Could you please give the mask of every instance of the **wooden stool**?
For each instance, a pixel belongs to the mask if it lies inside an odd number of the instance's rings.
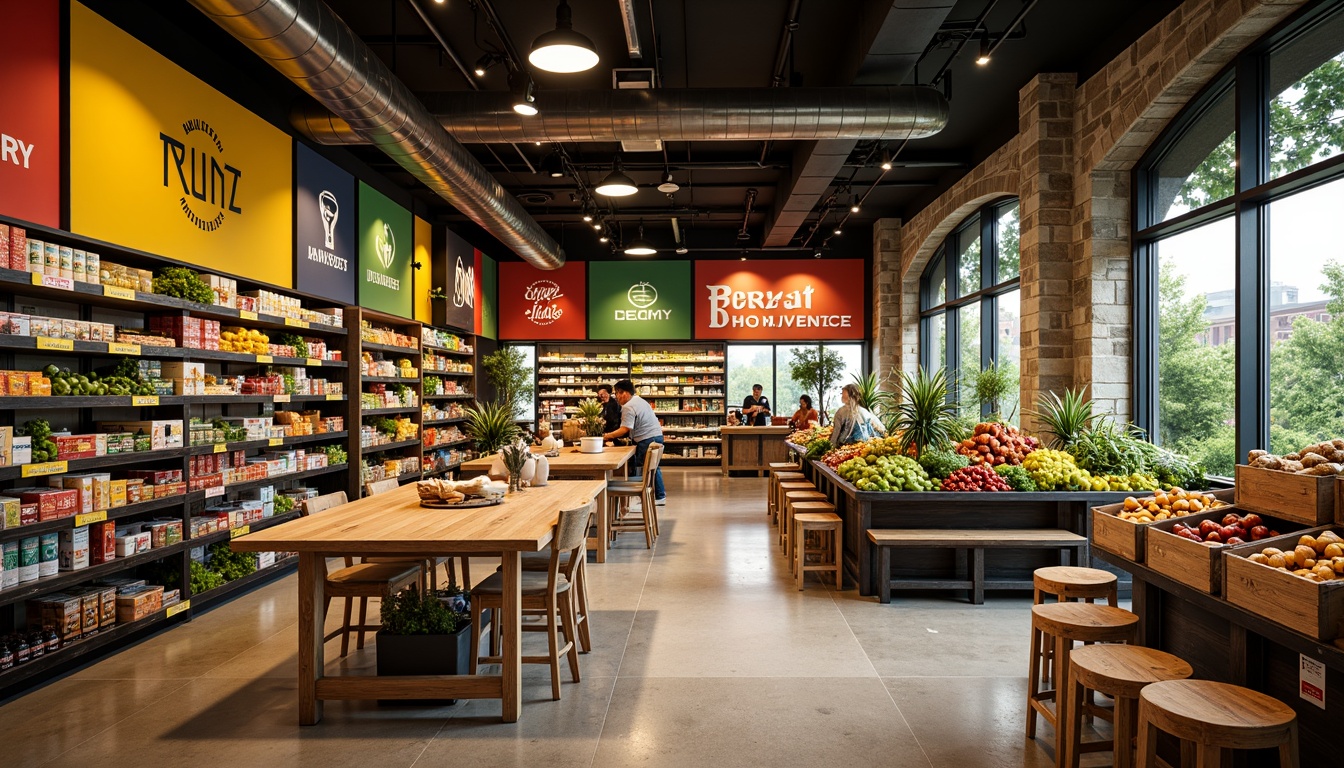
[[[1033,574],[1034,594],[1034,604],[1042,604],[1047,595],[1055,596],[1058,602],[1077,600],[1091,603],[1104,598],[1112,608],[1117,605],[1117,578],[1115,574],[1099,569],[1071,566],[1054,566],[1036,569]],[[1043,671],[1043,682],[1054,681],[1053,648],[1048,645],[1042,650],[1044,656]]]
[[[1138,616],[1123,609],[1086,603],[1059,602],[1033,605],[1029,674],[1028,707],[1026,733],[1028,739],[1035,739],[1037,712],[1056,729],[1056,757],[1063,755],[1065,740],[1062,713],[1068,712],[1069,687],[1058,682],[1068,680],[1071,651],[1075,642],[1102,643],[1134,643],[1137,634]],[[1042,645],[1051,639],[1055,642],[1056,688],[1052,690],[1041,690]],[[1052,699],[1055,705],[1053,710],[1045,704]]]
[[[1132,645],[1096,644],[1073,650],[1070,657],[1068,709],[1063,717],[1066,740],[1064,757],[1057,761],[1058,768],[1077,768],[1081,752],[1114,750],[1114,768],[1131,768],[1133,764],[1133,747],[1136,730],[1137,707],[1140,691],[1149,684],[1171,680],[1183,680],[1194,674],[1191,666],[1179,657],[1157,650]],[[1114,737],[1112,741],[1082,742],[1081,722],[1085,690],[1097,691],[1114,699]]]
[[[1299,768],[1298,729],[1295,712],[1283,702],[1253,690],[1223,683],[1201,680],[1178,680],[1154,683],[1140,691],[1138,710],[1138,765],[1142,768],[1157,768],[1156,752],[1157,731],[1162,730],[1186,742],[1194,742],[1198,766],[1221,766],[1223,749],[1236,750],[1278,748],[1280,768]]]
[[[784,494],[780,512],[779,536],[783,552],[788,556],[793,555],[793,537],[794,533],[793,516],[793,507],[796,503],[804,501],[827,501],[825,494],[815,490],[802,490],[800,491],[789,491]],[[834,511],[833,507],[830,511]]]
[[[778,499],[778,486],[780,482],[805,482],[806,478],[801,472],[793,471],[772,471],[768,482],[767,501],[767,513],[771,518],[773,523],[778,523],[779,511],[777,503]]]
[[[778,512],[782,514],[784,510],[784,506],[783,501],[786,493],[793,491],[808,490],[813,491],[817,490],[812,483],[802,479],[795,480],[783,480],[776,483],[775,490],[775,507]]]
[[[806,571],[834,571],[837,590],[842,589],[841,518],[835,514],[833,505],[825,502],[813,502],[803,501],[794,503],[794,525],[796,573],[798,590],[803,591]],[[810,549],[806,546],[806,534],[814,531],[820,533],[822,538],[821,546]],[[821,563],[809,565],[806,558],[809,553],[821,554]]]

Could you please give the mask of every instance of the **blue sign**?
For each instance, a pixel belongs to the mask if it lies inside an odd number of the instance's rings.
[[[356,189],[353,177],[302,144],[296,144],[295,195],[295,290],[330,299],[345,305],[355,305],[355,273],[357,269],[356,214]]]

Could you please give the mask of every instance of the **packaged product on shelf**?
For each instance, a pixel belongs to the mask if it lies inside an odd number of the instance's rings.
[[[123,623],[133,622],[144,618],[156,612],[162,608],[164,590],[162,586],[143,585],[138,587],[126,588],[117,592],[116,603],[116,621]]]
[[[59,535],[54,532],[41,534],[39,540],[38,578],[44,578],[55,576],[59,570],[60,549],[63,542],[63,532]]]
[[[11,453],[11,464],[17,466],[17,465],[28,464],[32,462],[32,440],[31,436],[15,436],[12,438]]]
[[[36,505],[38,512],[38,522],[45,522],[75,515],[79,501],[78,494],[75,490],[69,490],[49,488],[14,488],[9,492],[18,493],[22,504]]]
[[[72,272],[71,277],[76,282],[87,282],[86,263],[86,251],[79,249],[72,249]]]
[[[151,521],[140,524],[140,532],[149,533],[151,542],[151,548],[159,548],[167,546],[167,527],[166,522],[158,521]]]
[[[37,274],[43,274],[43,269],[45,245],[44,241],[29,239],[26,244],[26,261],[25,270]]]
[[[58,253],[58,276],[64,278],[73,279],[73,261],[74,249],[69,246],[60,246]]]
[[[3,563],[3,571],[0,571],[0,586],[6,589],[15,586],[19,583],[20,557],[20,541],[7,541],[0,545],[0,563]]]
[[[80,639],[83,633],[83,601],[81,596],[62,591],[45,595],[28,603],[28,615],[39,616],[43,624],[53,626],[64,644]]]
[[[114,521],[106,521],[89,525],[89,562],[92,566],[112,561],[116,556],[116,525]]]
[[[173,518],[157,518],[152,522],[161,523],[165,526],[165,545],[170,546],[180,543],[183,539],[183,524],[182,520]]]
[[[101,455],[106,455],[106,441],[103,435],[84,434],[80,435],[67,435],[53,434],[52,438],[57,446],[57,459],[68,460],[91,458]],[[102,448],[101,454],[99,451],[100,443]]]
[[[118,526],[116,530],[115,543],[115,557],[120,558],[128,557],[151,550],[152,543],[150,534],[139,531],[138,526]]]
[[[21,503],[20,499],[13,497],[0,497],[0,530],[18,528],[20,525],[20,517]]]
[[[138,436],[142,434],[148,439],[150,450],[160,450],[184,447],[183,425],[181,420],[154,420],[152,421],[106,422],[97,422],[97,428],[105,432],[115,433],[128,432]]]
[[[40,548],[40,536],[25,537],[19,540],[18,561],[18,582],[23,583],[37,580],[39,572]]]
[[[90,563],[90,532],[88,526],[82,526],[65,530],[59,532],[59,570],[64,571],[80,570],[88,567]]]
[[[9,268],[22,271],[27,269],[27,244],[26,229],[15,226],[9,226],[9,238],[7,255]]]
[[[109,484],[111,492],[111,508],[114,509],[123,507],[127,505],[126,494],[126,480],[122,479],[113,479]]]
[[[126,479],[126,498],[128,506],[140,503],[144,501],[143,492],[144,485],[143,480],[135,479]]]
[[[42,274],[47,276],[58,277],[60,261],[59,248],[58,244],[49,242],[43,243],[43,265]]]
[[[10,262],[10,225],[6,224],[0,223],[0,267],[8,268],[12,268]]]
[[[0,467],[10,466],[14,464],[13,457],[13,445],[14,431],[12,426],[4,426],[0,428]],[[0,395],[4,394],[4,388],[0,385]],[[0,378],[3,378],[4,373],[0,372]]]

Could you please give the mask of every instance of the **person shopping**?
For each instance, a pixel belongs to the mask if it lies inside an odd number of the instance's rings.
[[[771,407],[768,398],[763,395],[763,387],[760,383],[752,386],[752,394],[744,398],[742,414],[744,419],[744,426],[768,426],[770,422]]]
[[[604,428],[610,431],[614,430],[621,424],[621,406],[615,399],[612,386],[604,383],[597,387],[597,397],[603,407],[602,416],[604,420]]]
[[[819,417],[817,412],[813,407],[812,399],[806,394],[802,394],[799,399],[799,408],[790,419],[789,424],[794,430],[803,430],[809,428],[811,423],[819,421]]]
[[[636,450],[631,462],[632,467],[642,473],[645,456],[652,442],[664,443],[662,428],[648,402],[635,394],[634,384],[629,380],[623,379],[615,383],[615,398],[621,405],[621,418],[619,427],[602,435],[605,441],[628,437],[634,442]],[[660,468],[654,472],[655,503],[659,506],[665,505],[665,489]]]
[[[885,436],[886,430],[875,415],[859,404],[860,392],[858,386],[852,383],[844,386],[841,391],[842,405],[836,411],[832,419],[832,427],[831,444],[837,447],[867,440],[877,436]]]

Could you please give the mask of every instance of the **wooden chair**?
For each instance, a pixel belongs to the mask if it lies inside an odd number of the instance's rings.
[[[1192,667],[1180,658],[1158,650],[1131,645],[1095,644],[1073,650],[1070,659],[1068,709],[1061,718],[1065,734],[1065,751],[1056,764],[1061,768],[1078,768],[1080,753],[1112,749],[1114,768],[1132,768],[1138,701],[1141,689],[1152,683],[1189,678],[1193,673]],[[1082,738],[1082,718],[1086,691],[1096,691],[1114,698],[1114,735],[1113,740],[1083,743]]]
[[[1056,602],[1081,601],[1091,603],[1104,599],[1110,607],[1117,607],[1117,576],[1105,570],[1075,566],[1050,566],[1036,569],[1033,573],[1034,604],[1042,604],[1047,596],[1055,596]],[[1044,681],[1048,682],[1054,680],[1053,653],[1053,644],[1046,644],[1042,650]]]
[[[546,631],[548,636],[548,657],[523,656],[522,663],[545,664],[550,665],[553,700],[560,700],[559,659],[561,654],[567,655],[573,683],[580,682],[576,620],[571,592],[579,566],[584,561],[588,526],[595,504],[590,502],[582,507],[560,511],[551,547],[546,575],[532,571],[522,572],[522,610],[530,613],[543,612],[546,618],[545,628],[524,626],[524,631]],[[472,590],[471,609],[473,624],[470,673],[476,675],[479,662],[499,663],[503,660],[499,656],[479,657],[479,640],[482,612],[486,609],[492,609],[492,616],[497,617],[503,605],[503,575],[497,571]],[[497,646],[502,627],[497,619],[492,621],[492,648]],[[565,645],[559,645],[558,630],[565,632]],[[569,559],[562,563],[565,553]]]
[[[1138,717],[1138,768],[1155,768],[1159,764],[1156,755],[1157,731],[1164,731],[1182,740],[1183,751],[1189,742],[1193,742],[1197,766],[1221,766],[1224,750],[1278,749],[1280,768],[1299,768],[1298,724],[1294,710],[1279,700],[1246,688],[1207,680],[1176,680],[1155,683],[1144,688],[1139,694]]]
[[[346,598],[342,627],[324,636],[325,641],[341,635],[341,657],[347,656],[350,632],[358,632],[357,649],[364,648],[364,635],[366,631],[378,631],[382,624],[368,625],[367,620],[367,604],[370,597],[382,599],[404,588],[417,584],[422,577],[422,568],[418,562],[404,561],[381,563],[354,563],[352,557],[346,555],[344,568],[327,574],[324,581],[324,616],[333,598]],[[301,516],[316,514],[347,503],[347,495],[343,491],[305,500],[300,507]],[[352,624],[352,608],[355,598],[359,599],[359,624]]]
[[[571,592],[575,605],[575,612],[577,631],[580,647],[580,653],[587,653],[591,651],[591,635],[589,621],[589,608],[587,588],[586,557],[579,562],[575,573],[576,577]],[[547,572],[549,568],[550,552],[521,552],[522,571]],[[569,565],[569,552],[564,552],[561,557],[561,569],[567,569]]]
[[[801,491],[812,491],[820,493],[812,483],[805,480],[787,481],[776,483],[776,499],[775,504],[780,516],[779,544],[782,552],[787,556],[791,551],[791,543],[787,537],[787,529],[785,523],[787,512],[787,496],[790,492]]]
[[[400,487],[399,481],[395,478],[375,481],[367,481],[365,484],[365,496],[371,496],[396,490]]]
[[[658,532],[654,482],[655,474],[659,466],[663,448],[662,444],[652,443],[645,455],[640,481],[613,481],[608,483],[607,490],[609,505],[613,518],[610,528],[613,540],[616,533],[643,530],[646,537],[646,548],[651,548]],[[640,499],[640,510],[638,514],[634,513],[629,502],[634,499]]]

